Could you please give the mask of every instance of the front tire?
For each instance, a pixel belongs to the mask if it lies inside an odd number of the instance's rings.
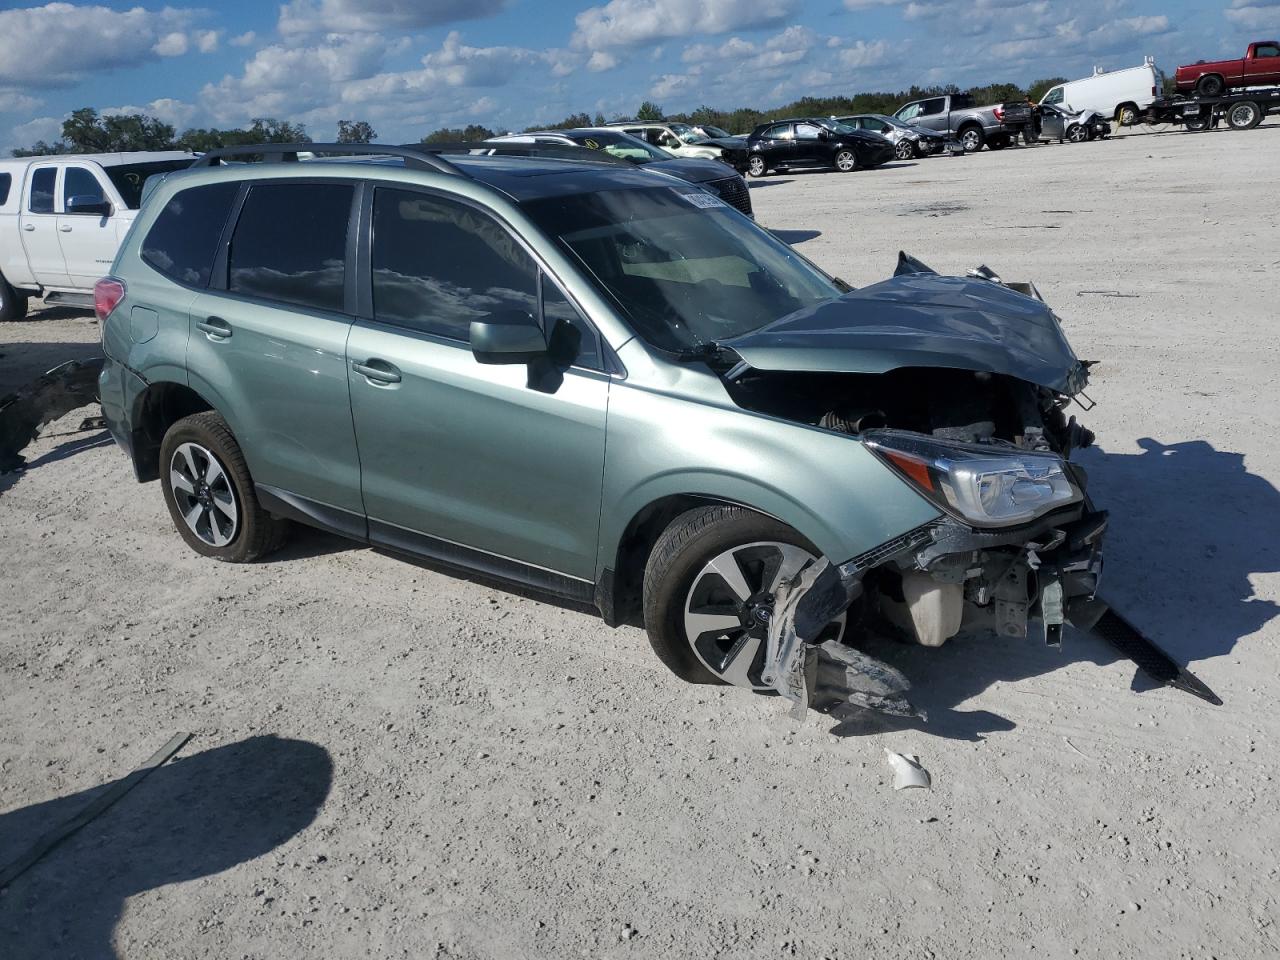
[[[28,314],[28,295],[15,289],[0,275],[0,322],[21,320]]]
[[[1075,143],[1085,142],[1090,138],[1088,128],[1081,124],[1075,124],[1068,129],[1067,134],[1067,138],[1070,142]]]
[[[852,150],[842,149],[837,151],[833,159],[834,165],[837,170],[841,172],[851,172],[857,168],[857,160],[856,156]]]
[[[1139,112],[1134,104],[1127,103],[1120,105],[1117,109],[1116,120],[1119,127],[1136,125]]]
[[[774,596],[778,583],[790,578],[819,556],[819,551],[794,530],[779,521],[740,507],[721,505],[698,508],[677,517],[656,542],[646,565],[643,589],[644,620],[649,640],[657,656],[680,678],[692,683],[730,684],[760,690],[769,689],[760,681]],[[821,639],[837,638],[844,632],[844,616],[827,627]]]
[[[895,146],[895,156],[897,160],[904,161],[914,159],[917,154],[916,147],[908,140],[904,139],[899,140]]]
[[[768,171],[768,167],[766,162],[763,157],[757,154],[750,157],[747,164],[747,171],[750,176],[754,178],[764,177]]]
[[[259,503],[241,450],[224,419],[214,412],[202,412],[179,420],[168,429],[161,445],[160,470],[163,496],[175,526],[186,543],[199,554],[225,562],[248,563],[277,550],[287,537],[288,521],[271,516]]]

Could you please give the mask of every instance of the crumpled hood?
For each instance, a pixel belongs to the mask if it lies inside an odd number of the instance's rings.
[[[756,370],[877,374],[904,367],[932,367],[983,371],[1011,376],[1069,395],[1076,395],[1087,383],[1087,368],[1076,358],[1054,314],[1045,303],[985,279],[912,274],[889,279],[784,317],[757,331],[720,342]]]

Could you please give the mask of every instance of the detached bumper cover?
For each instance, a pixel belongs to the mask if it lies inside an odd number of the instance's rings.
[[[38,435],[42,427],[81,407],[98,402],[98,377],[104,363],[103,357],[65,362],[14,393],[0,399],[0,474],[21,468],[26,463],[20,452]]]

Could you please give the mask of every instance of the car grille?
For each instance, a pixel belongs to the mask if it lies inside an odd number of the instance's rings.
[[[711,189],[725,202],[748,216],[752,215],[752,206],[746,181],[740,176],[734,176],[708,182],[705,186]]]

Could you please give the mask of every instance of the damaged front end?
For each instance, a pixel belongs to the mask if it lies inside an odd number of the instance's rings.
[[[742,406],[847,434],[858,440],[940,513],[937,518],[838,566],[820,560],[778,588],[761,681],[798,705],[842,717],[851,707],[920,716],[906,695],[910,684],[900,671],[836,640],[818,641],[824,626],[843,613],[848,627],[936,648],[959,633],[988,629],[1006,637],[1037,636],[1057,648],[1066,624],[1098,633],[1157,680],[1218,703],[1216,696],[1098,599],[1107,516],[1088,499],[1086,472],[1068,458],[1095,439],[1066,409],[1082,397],[1090,365],[1075,358],[1055,316],[1032,285],[1007,285],[984,267],[964,278],[940,277],[903,253],[896,277],[728,343],[741,360],[723,375],[731,395]]]

